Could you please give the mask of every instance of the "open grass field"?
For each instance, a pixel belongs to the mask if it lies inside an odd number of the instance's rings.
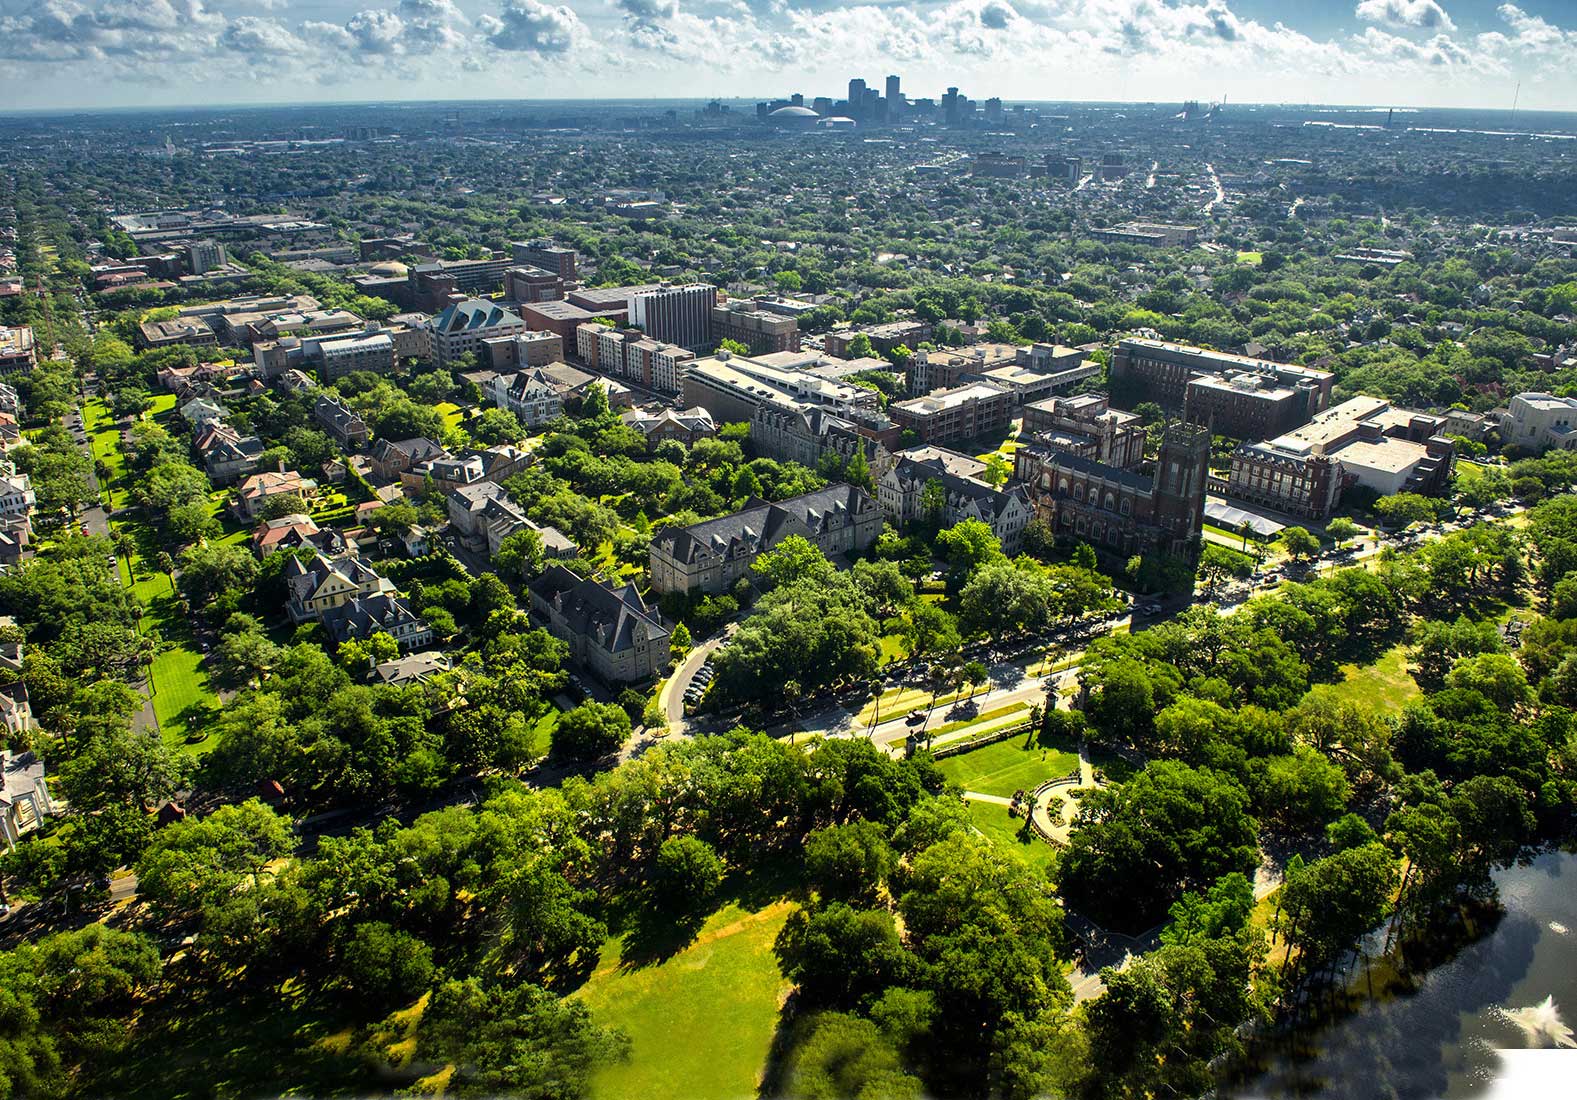
[[[1010,817],[1007,806],[970,801],[967,805],[972,825],[994,844],[1031,867],[1042,870],[1048,868],[1053,856],[1053,848],[1026,828],[1026,819]]]
[[[1078,766],[1078,756],[1032,732],[1021,737],[1017,737],[939,761],[937,765],[948,779],[958,783],[966,790],[1010,798],[1017,790],[1030,790],[1047,780],[1068,774]]]
[[[457,426],[464,420],[465,412],[459,406],[451,402],[443,402],[433,407],[444,417],[445,426],[453,428]]]
[[[154,395],[148,413],[152,417],[157,418],[165,416],[173,412],[176,408],[177,400],[175,394],[163,393]]]
[[[1237,252],[1237,262],[1243,264],[1254,266],[1259,266],[1263,261],[1263,253],[1256,251],[1240,251]]]
[[[575,994],[589,1006],[597,1022],[621,1029],[631,1040],[629,1061],[602,1071],[593,1084],[592,1100],[730,1100],[755,1096],[789,984],[780,974],[771,947],[794,904],[780,899],[754,911],[732,902],[709,916],[691,943],[660,961],[627,961],[628,935],[609,939],[591,979]]]
[[[1375,662],[1361,668],[1351,664],[1342,666],[1344,680],[1334,686],[1340,695],[1358,701],[1368,703],[1384,710],[1399,712],[1407,702],[1422,692],[1408,670],[1406,646],[1400,644],[1382,654]]]

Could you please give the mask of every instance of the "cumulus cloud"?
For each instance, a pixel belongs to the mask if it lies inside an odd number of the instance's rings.
[[[1357,18],[1369,22],[1401,27],[1445,31],[1455,30],[1455,25],[1450,16],[1436,0],[1361,0],[1354,11]]]
[[[499,15],[488,24],[493,28],[487,37],[490,44],[501,50],[516,52],[532,52],[549,55],[565,55],[587,37],[585,25],[570,7],[545,4],[537,0],[504,0]]]

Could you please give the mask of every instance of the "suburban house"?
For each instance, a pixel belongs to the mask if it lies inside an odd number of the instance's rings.
[[[285,495],[300,496],[304,501],[317,491],[317,482],[293,470],[263,471],[245,478],[237,488],[237,496],[231,511],[242,523],[251,523],[259,518],[267,501],[272,498]]]
[[[204,397],[197,397],[185,402],[180,408],[180,415],[196,430],[207,424],[223,421],[229,414],[224,407]]]
[[[661,674],[669,664],[671,631],[654,608],[648,607],[633,583],[615,589],[599,579],[583,579],[562,566],[552,566],[529,585],[532,611],[543,620],[550,633],[568,643],[572,659],[607,684],[640,682]]]
[[[208,424],[198,431],[194,444],[211,482],[216,485],[229,484],[258,469],[265,447],[257,436],[242,436],[234,429],[223,422]]]
[[[31,513],[36,504],[36,495],[29,474],[17,472],[15,464],[8,460],[0,460],[0,515],[19,515]]]
[[[367,638],[376,633],[389,634],[397,643],[403,653],[431,644],[434,635],[428,623],[416,615],[405,599],[391,592],[364,596],[353,596],[344,602],[321,611],[321,622],[335,644]]]
[[[37,829],[44,818],[60,812],[48,790],[44,763],[32,752],[15,753],[7,749],[0,753],[0,776],[3,780],[3,790],[0,794],[0,833],[10,850],[14,850],[21,837]]]
[[[445,455],[414,466],[400,475],[402,489],[408,495],[420,495],[426,491],[429,483],[438,494],[446,494],[460,487],[486,481],[502,481],[530,465],[533,459],[529,452],[507,445],[499,445],[480,451],[471,451],[456,455]]]
[[[416,465],[448,454],[445,448],[430,439],[419,437],[400,441],[379,440],[372,450],[372,473],[379,482],[394,482]]]
[[[414,652],[376,665],[373,671],[374,677],[381,683],[398,686],[424,683],[436,674],[449,671],[452,667],[452,662],[448,655],[440,651]]]
[[[292,557],[286,562],[283,574],[288,594],[286,609],[293,623],[321,619],[324,613],[357,598],[395,594],[393,583],[356,559],[347,558],[332,560],[319,553],[309,564]]]
[[[756,557],[791,535],[800,535],[819,547],[829,558],[872,546],[885,523],[880,508],[866,491],[842,482],[826,488],[774,503],[757,500],[738,512],[689,526],[665,529],[652,539],[649,549],[649,570],[653,589],[659,593],[722,592],[747,573]]]
[[[331,558],[356,553],[356,544],[334,527],[322,529],[308,516],[303,514],[292,514],[262,521],[251,537],[252,547],[259,557],[265,557],[275,551],[289,551],[305,547],[313,549]]]

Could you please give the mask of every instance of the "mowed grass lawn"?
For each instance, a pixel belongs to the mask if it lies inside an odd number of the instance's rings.
[[[662,961],[643,966],[624,966],[622,936],[608,940],[592,978],[574,995],[586,1002],[597,1022],[622,1030],[631,1040],[629,1060],[600,1072],[593,1084],[592,1100],[733,1100],[755,1096],[773,1038],[782,1001],[791,986],[780,974],[771,947],[794,904],[780,899],[753,913],[732,902],[710,916],[690,945]]]
[[[974,827],[996,845],[1031,867],[1045,871],[1053,857],[1053,847],[1025,828],[1026,819],[1010,817],[1007,806],[972,801],[967,803],[969,816]]]
[[[1343,680],[1333,686],[1340,696],[1398,713],[1408,701],[1420,695],[1421,691],[1408,669],[1407,646],[1399,644],[1383,654],[1371,664],[1361,667],[1352,664],[1342,665]]]
[[[969,791],[1009,798],[1018,790],[1032,790],[1044,781],[1069,774],[1078,766],[1078,756],[1032,732],[939,761],[938,766],[946,777]]]

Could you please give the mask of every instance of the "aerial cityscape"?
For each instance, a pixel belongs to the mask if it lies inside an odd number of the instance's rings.
[[[1569,11],[1377,0],[1299,15],[1274,4],[758,5],[401,2],[395,5],[0,2],[0,755],[0,1098],[513,1096],[535,1100],[791,1100],[1568,1097],[1577,1053],[1577,119]],[[1054,83],[1070,42],[1101,72],[1120,53],[1133,85]]]

